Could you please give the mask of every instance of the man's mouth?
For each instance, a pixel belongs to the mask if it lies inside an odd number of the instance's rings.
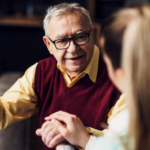
[[[84,55],[81,56],[72,58],[67,58],[65,59],[72,60],[77,60],[83,57]]]

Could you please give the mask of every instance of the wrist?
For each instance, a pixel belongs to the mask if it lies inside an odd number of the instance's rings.
[[[79,146],[77,146],[81,149],[85,149],[86,146],[90,138],[90,136],[87,132],[86,135],[85,134],[81,140],[80,139]]]

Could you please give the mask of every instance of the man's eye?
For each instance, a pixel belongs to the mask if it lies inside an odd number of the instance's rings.
[[[56,41],[55,45],[56,45],[57,48],[62,48],[66,46],[67,44],[68,46],[68,39],[64,39]]]
[[[77,37],[74,39],[78,42],[82,42],[86,40],[87,39],[87,35],[82,35]]]
[[[57,43],[67,43],[68,41],[68,39],[61,39],[63,40],[58,40]]]

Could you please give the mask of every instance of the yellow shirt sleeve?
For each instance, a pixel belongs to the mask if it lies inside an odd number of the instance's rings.
[[[0,96],[0,129],[3,129],[10,125],[18,122],[27,118],[28,118],[34,114],[39,110],[39,104],[38,99],[34,91],[34,83],[35,71],[38,63],[36,63],[28,69],[25,73],[22,78],[18,79],[14,85],[6,92],[4,94],[1,98]]]
[[[107,124],[108,123],[109,125],[110,120],[116,116],[116,115],[127,107],[127,105],[125,101],[125,94],[122,94],[119,99],[116,103],[114,107],[111,108],[108,114]]]
[[[117,102],[114,107],[113,106],[108,114],[108,117],[107,122],[109,125],[109,121],[113,118],[121,111],[125,109],[127,105],[126,106],[125,100],[125,96],[126,95],[122,94]],[[107,131],[107,129],[105,129],[101,131],[90,127],[88,129],[86,126],[86,129],[88,133],[92,133],[94,137],[95,135],[96,137],[104,135]]]

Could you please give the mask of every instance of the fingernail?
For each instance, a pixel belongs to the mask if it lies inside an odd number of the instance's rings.
[[[55,119],[52,119],[51,122],[54,123],[55,123]]]

